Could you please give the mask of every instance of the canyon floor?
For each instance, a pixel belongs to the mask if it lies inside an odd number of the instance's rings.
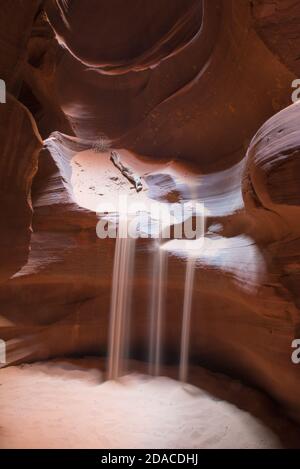
[[[9,367],[0,370],[0,399],[1,403],[0,444],[1,449],[18,448],[216,448],[274,448],[295,447],[300,440],[299,431],[289,420],[279,414],[266,397],[256,391],[222,375],[216,375],[197,366],[190,370],[193,382],[199,382],[200,387],[192,385],[185,385],[170,377],[149,377],[142,372],[143,365],[135,362],[129,367],[137,370],[116,382],[105,381],[104,362],[97,358],[58,360]],[[165,372],[170,376],[176,376],[177,369],[169,367]]]

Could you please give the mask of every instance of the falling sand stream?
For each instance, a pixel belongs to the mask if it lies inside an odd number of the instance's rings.
[[[182,321],[181,341],[179,373],[179,377],[180,381],[185,382],[187,381],[188,370],[190,337],[191,319],[192,303],[194,286],[195,268],[196,258],[190,255],[187,260],[186,266],[186,270],[184,290],[183,314]]]
[[[108,346],[108,379],[117,379],[125,370],[124,361],[128,352],[129,340],[129,331],[132,290],[132,285],[131,281],[133,272],[133,266],[135,250],[135,238],[127,236],[127,231],[129,222],[126,215],[121,215],[119,219],[119,227],[116,241],[114,258],[110,317],[109,343]]]
[[[127,216],[122,215],[119,220],[119,226],[115,248],[112,285],[108,355],[108,379],[116,379],[126,372],[124,361],[128,356],[129,349],[130,317],[132,294],[132,285],[134,276],[135,238],[127,236],[128,220]],[[161,373],[160,367],[162,363],[162,349],[163,329],[165,317],[165,309],[166,287],[168,274],[167,269],[168,251],[163,249],[162,238],[154,239],[154,250],[152,272],[150,280],[151,287],[149,346],[149,374],[157,376]],[[185,278],[183,289],[183,305],[180,348],[179,381],[187,382],[188,376],[191,318],[196,260],[195,249],[190,252],[187,247],[186,252],[187,256]],[[198,241],[180,240],[184,247]]]
[[[159,375],[161,362],[162,336],[165,308],[165,283],[167,275],[167,253],[159,247],[162,245],[161,244],[161,240],[155,242],[155,253],[153,259],[151,306],[150,331],[149,374],[157,376]]]

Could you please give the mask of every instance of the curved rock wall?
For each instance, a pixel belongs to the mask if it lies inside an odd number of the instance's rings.
[[[60,41],[72,51],[62,53],[58,61],[54,86],[61,106],[78,137],[93,140],[104,134],[114,147],[125,148],[151,157],[181,158],[195,161],[204,171],[228,166],[242,157],[251,138],[261,124],[278,110],[290,103],[289,93],[293,76],[268,50],[255,32],[248,2],[238,0],[188,1],[191,9],[198,7],[202,12],[201,25],[199,17],[198,31],[194,32],[194,22],[190,24],[194,35],[184,46],[176,48],[171,38],[165,38],[159,28],[157,40],[169,44],[172,53],[162,58],[158,51],[154,63],[145,67],[132,64],[130,58],[124,64],[124,68],[109,75],[101,60],[103,52],[96,39],[96,24],[100,24],[106,18],[108,29],[115,30],[115,2],[99,2],[84,3],[80,1],[70,3],[48,2],[47,10]],[[118,9],[125,36],[133,34],[130,15],[142,2],[131,0]],[[157,2],[152,2],[140,17],[138,28],[142,27],[147,31],[149,18],[156,14]],[[163,30],[167,30],[172,9],[178,9],[184,2],[165,2],[169,6],[159,20],[166,23]],[[95,67],[87,66],[88,58],[76,50],[81,48],[92,52],[96,48],[99,57]],[[114,34],[106,34],[103,44],[104,50],[114,51]],[[86,28],[78,35],[73,22],[81,21],[82,8],[86,19]]]

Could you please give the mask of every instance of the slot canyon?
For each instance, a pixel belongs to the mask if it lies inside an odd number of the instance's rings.
[[[5,97],[0,104],[0,185],[2,222],[0,226],[0,337],[3,350],[0,373],[0,448],[300,448],[300,90],[295,100],[300,83],[300,2],[293,0],[36,0],[0,0],[0,78],[5,84]],[[138,207],[137,236],[127,234],[133,216],[121,203]],[[181,230],[189,224],[190,228],[200,227],[193,239]],[[172,215],[171,210],[189,206],[190,211]]]

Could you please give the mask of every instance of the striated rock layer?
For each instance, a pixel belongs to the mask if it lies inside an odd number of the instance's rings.
[[[103,137],[114,147],[126,148],[135,152],[153,157],[180,158],[194,160],[204,171],[228,166],[243,156],[251,138],[261,124],[278,110],[290,103],[291,83],[294,77],[267,49],[254,30],[250,6],[242,0],[165,1],[164,15],[158,16],[156,11],[161,2],[150,2],[133,28],[131,17],[145,2],[132,0],[128,2],[85,2],[79,0],[71,2],[48,2],[46,8],[58,38],[69,50],[60,53],[53,85],[61,107],[68,118],[77,136],[91,141]],[[157,27],[155,40],[170,51],[162,56],[160,50],[155,51],[151,64],[145,65],[138,53],[123,50],[122,33],[127,39],[129,44],[133,46],[138,33],[134,28],[148,30],[148,22],[153,17],[165,22],[164,28]],[[202,14],[193,14],[194,21],[188,23],[189,31],[185,45],[177,48],[173,36],[164,37],[174,10],[177,15],[183,5],[187,14],[196,7]],[[114,65],[114,57],[123,56],[123,69],[107,70],[105,59]],[[99,42],[97,25],[102,24],[105,18],[104,40]],[[82,25],[82,14],[85,19],[84,30],[77,34],[76,21]],[[112,34],[118,20],[122,25],[117,34]],[[193,25],[198,18],[198,31]],[[96,57],[84,56],[87,51]],[[111,34],[105,34],[106,28],[111,30]],[[105,53],[113,55],[106,58]]]

